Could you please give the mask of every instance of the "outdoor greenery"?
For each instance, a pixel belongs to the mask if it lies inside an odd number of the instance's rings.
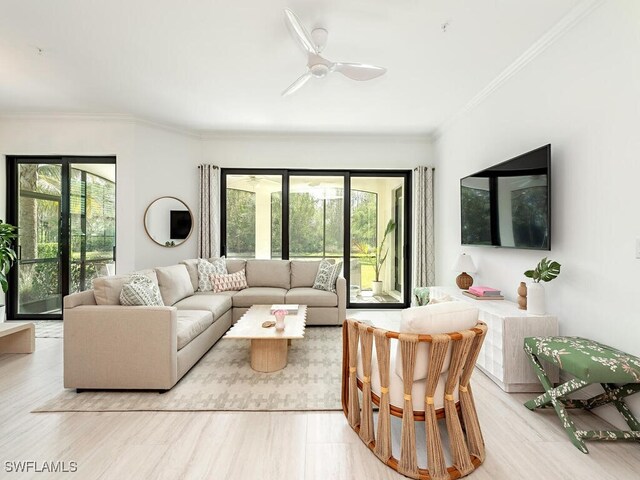
[[[289,222],[290,226],[289,251],[290,258],[342,258],[344,237],[344,206],[342,189],[334,189],[331,195],[318,195],[313,192],[292,192],[289,196]],[[256,196],[254,192],[231,188],[227,188],[226,195],[227,237],[227,255],[251,259],[256,255]],[[354,258],[362,258],[360,275],[361,285],[369,287],[375,278],[375,267],[370,261],[371,253],[363,253],[355,245],[368,245],[371,251],[375,250],[377,244],[378,200],[376,193],[356,190],[351,190],[351,251]],[[282,258],[282,199],[281,192],[274,192],[270,194],[271,226],[270,236],[271,244],[271,258]]]
[[[22,164],[20,168],[19,222],[20,226],[19,242],[23,259],[19,271],[19,299],[21,311],[28,311],[30,303],[44,301],[48,304],[61,293],[59,251],[59,227],[61,196],[61,166],[57,164]],[[70,198],[71,242],[70,291],[74,292],[90,287],[92,279],[101,274],[105,264],[111,261],[115,239],[115,184],[108,179],[71,167]],[[32,307],[37,310],[46,307]]]
[[[560,273],[561,266],[558,262],[549,260],[545,256],[538,264],[534,270],[529,270],[523,273],[527,278],[531,278],[535,283],[539,283],[541,281],[548,282],[556,278]]]
[[[12,225],[3,222],[3,220],[0,220],[0,287],[5,294],[8,290],[8,286],[7,275],[11,267],[17,258],[16,253],[12,247],[12,243],[16,236],[16,228]]]
[[[385,248],[385,244],[389,234],[395,230],[396,225],[393,219],[390,219],[387,224],[381,243],[377,246],[372,248],[369,244],[363,243],[356,243],[355,246],[362,255],[361,261],[373,267],[375,275],[375,280],[376,282],[380,281],[380,273],[388,255],[388,247]]]

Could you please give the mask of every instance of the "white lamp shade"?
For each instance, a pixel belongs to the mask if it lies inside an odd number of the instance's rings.
[[[459,272],[464,272],[471,273],[476,272],[476,268],[474,263],[472,259],[469,255],[462,253],[464,254],[460,254],[454,266],[454,271]]]

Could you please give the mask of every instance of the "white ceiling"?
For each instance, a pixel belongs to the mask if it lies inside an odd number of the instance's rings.
[[[202,0],[2,0],[0,15],[0,112],[121,113],[194,130],[377,133],[421,134],[431,132],[459,110],[581,0],[289,0],[246,0],[242,1]],[[315,25],[327,28],[330,36],[323,55],[334,61],[361,62],[388,67],[387,75],[368,82],[356,82],[336,73],[323,80],[314,79],[290,97],[282,98],[279,93],[304,71],[306,58],[285,27],[283,8],[291,8],[310,31]],[[450,22],[446,34],[440,29],[443,22]]]

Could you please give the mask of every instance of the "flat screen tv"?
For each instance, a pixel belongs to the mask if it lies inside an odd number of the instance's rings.
[[[177,240],[186,239],[191,231],[191,215],[189,211],[183,210],[170,210],[170,239]]]
[[[550,206],[550,160],[551,146],[547,145],[461,179],[461,241],[463,245],[505,247],[523,249],[550,250],[551,211]]]

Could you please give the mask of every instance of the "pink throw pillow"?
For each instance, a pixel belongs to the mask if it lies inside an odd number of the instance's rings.
[[[236,291],[248,288],[245,272],[245,268],[235,273],[227,274],[211,274],[210,277],[212,288],[213,292]]]

